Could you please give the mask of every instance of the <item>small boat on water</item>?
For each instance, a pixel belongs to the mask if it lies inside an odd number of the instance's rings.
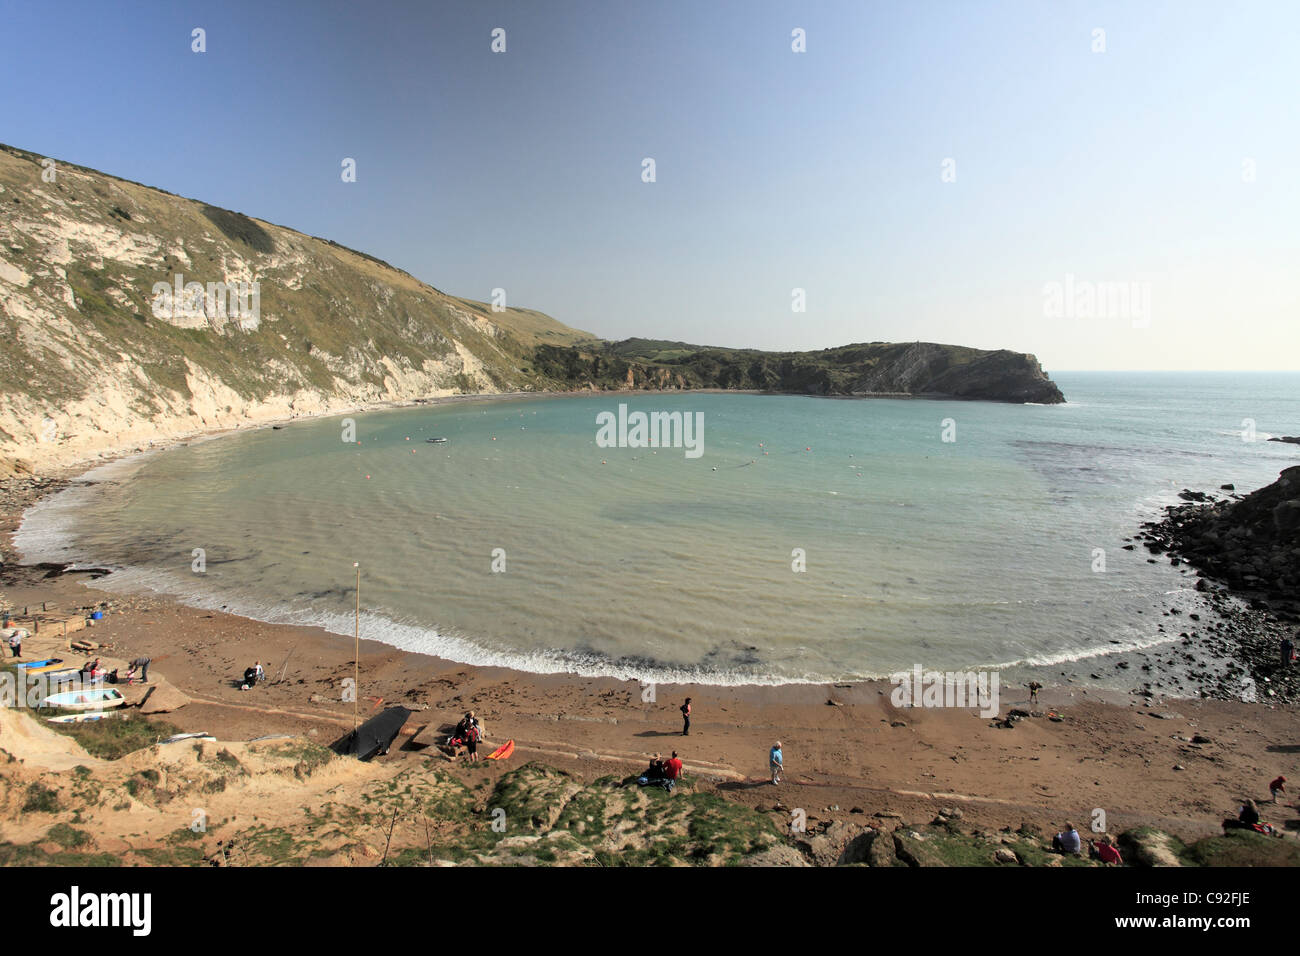
[[[447,443],[448,439],[445,437],[426,438],[426,443]]]
[[[70,710],[96,710],[116,708],[125,704],[125,697],[116,688],[94,688],[51,694],[41,701],[39,706],[45,708],[56,708]]]

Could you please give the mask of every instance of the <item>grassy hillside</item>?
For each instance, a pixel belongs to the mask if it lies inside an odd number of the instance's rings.
[[[532,350],[539,345],[563,346],[595,338],[532,310],[494,311],[486,304],[449,296],[370,256],[266,222],[68,164],[57,163],[47,183],[40,157],[7,146],[0,149],[0,391],[6,397],[0,419],[0,444],[10,446],[75,445],[110,432],[147,432],[149,422],[199,428],[253,418],[452,393],[552,389],[568,384],[545,379],[532,368]],[[182,283],[258,283],[258,322],[241,324],[216,298],[201,300],[201,314],[177,317],[158,307],[157,282],[174,289],[178,274]]]

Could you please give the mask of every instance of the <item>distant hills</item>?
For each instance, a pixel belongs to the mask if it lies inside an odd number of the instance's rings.
[[[900,394],[1043,403],[1064,401],[1032,355],[924,343],[851,345],[817,352],[776,353],[637,339],[610,343],[530,309],[504,308],[448,295],[369,255],[268,222],[0,144],[0,455],[42,463],[76,460],[166,437],[251,423],[453,394],[586,389],[751,389],[826,395]]]
[[[808,352],[777,352],[700,346],[635,338],[618,342],[562,348],[540,345],[535,351],[537,367],[549,375],[590,380],[604,387],[745,389],[819,395],[940,397],[1051,404],[1065,401],[1058,387],[1047,377],[1033,355],[929,343],[866,343]]]

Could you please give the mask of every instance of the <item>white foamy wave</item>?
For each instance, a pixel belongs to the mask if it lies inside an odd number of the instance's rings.
[[[788,684],[825,683],[832,680],[875,679],[870,675],[830,677],[823,675],[777,676],[766,673],[723,670],[697,666],[677,666],[651,661],[616,659],[599,653],[550,649],[530,651],[494,647],[432,627],[399,621],[368,610],[361,615],[360,637],[402,650],[473,666],[502,668],[537,674],[561,674],[667,684],[704,684],[718,686],[775,686]],[[352,637],[355,615],[279,603],[270,604],[214,591],[174,573],[128,566],[87,584],[112,593],[152,593],[169,596],[188,606],[209,611],[220,611],[271,624],[316,627],[336,635]]]
[[[26,511],[13,537],[14,546],[26,563],[67,563],[75,567],[92,563],[92,556],[75,550],[73,531],[80,509],[101,492],[95,485],[124,480],[132,475],[155,451],[148,451],[101,465],[87,472],[74,483],[55,494],[42,499]]]
[[[1221,430],[1215,430],[1214,434],[1220,436],[1237,438],[1239,441],[1242,436],[1242,429],[1228,430]],[[1275,437],[1273,434],[1257,430],[1254,433],[1254,441],[1267,441]]]

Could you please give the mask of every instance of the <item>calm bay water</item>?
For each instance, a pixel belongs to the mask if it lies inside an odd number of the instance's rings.
[[[104,484],[67,491],[29,514],[17,541],[27,560],[70,560],[122,569],[99,584],[113,589],[166,591],[202,607],[222,607],[265,620],[318,624],[351,635],[355,560],[362,564],[363,637],[461,661],[526,669],[717,683],[769,683],[881,676],[917,664],[938,669],[1054,663],[1166,639],[1137,612],[1190,585],[1189,576],[1120,546],[1183,487],[1255,489],[1300,459],[1295,446],[1263,441],[1271,434],[1300,434],[1300,373],[1057,373],[1070,404],[1052,407],[938,401],[852,400],[723,394],[607,396],[450,404],[354,415],[358,444],[344,444],[340,418],[244,433],[107,466]],[[632,410],[703,412],[704,455],[689,459],[681,449],[597,448],[596,416],[622,402]],[[792,572],[794,549],[804,549],[807,571]],[[1242,441],[1245,419],[1255,421],[1258,441]],[[203,549],[207,569],[194,572],[194,549]],[[945,418],[955,421],[955,441],[943,441]],[[1105,573],[1094,572],[1097,548],[1104,549]]]

